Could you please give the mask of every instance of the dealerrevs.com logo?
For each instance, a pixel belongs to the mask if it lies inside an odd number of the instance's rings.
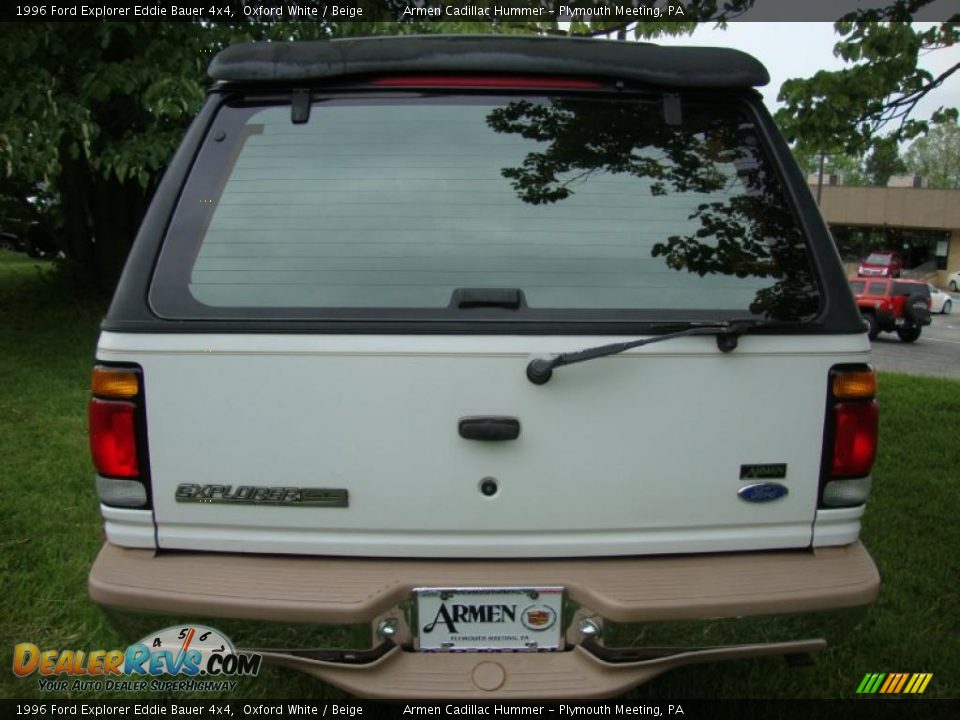
[[[237,652],[229,638],[214,628],[198,625],[169,627],[150,635],[124,649],[103,650],[43,649],[27,641],[14,647],[13,673],[24,678],[37,674],[39,690],[50,691],[229,691],[236,688],[237,681],[222,679],[233,676],[256,676],[263,660],[260,654]],[[182,680],[160,680],[161,676],[183,676]]]

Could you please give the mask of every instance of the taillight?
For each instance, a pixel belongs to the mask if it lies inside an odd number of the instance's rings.
[[[140,375],[139,371],[131,369],[96,366],[93,371],[91,378],[91,387],[93,395],[102,398],[134,399],[139,393],[140,384],[139,379]]]
[[[839,478],[862,477],[870,473],[875,458],[877,441],[878,419],[877,405],[875,399],[868,402],[845,402],[836,404],[833,409],[834,415],[834,441],[830,477]]]
[[[139,476],[139,466],[137,456],[135,417],[136,407],[133,403],[117,401],[109,401],[92,398],[89,405],[89,424],[91,451],[94,464],[99,474],[107,477],[134,478]]]
[[[89,431],[91,455],[97,474],[97,492],[104,504],[128,507],[145,507],[148,503],[147,486],[143,461],[146,457],[142,445],[145,441],[142,384],[142,374],[139,367],[114,367],[97,365],[94,369],[91,381],[92,395],[88,409]]]
[[[876,456],[878,431],[878,407],[875,398],[877,384],[875,372],[868,365],[853,366],[836,366],[831,370],[827,410],[823,480],[821,484],[821,506],[834,507],[858,505],[865,502],[871,488],[870,473]]]

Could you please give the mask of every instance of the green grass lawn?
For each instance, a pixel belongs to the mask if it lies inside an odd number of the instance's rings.
[[[69,284],[51,279],[35,260],[0,250],[0,554],[0,654],[0,697],[40,697],[35,676],[19,681],[10,670],[14,643],[30,641],[44,648],[87,649],[123,647],[130,638],[121,638],[86,597],[86,575],[101,543],[101,526],[88,455],[85,416],[90,366],[103,302],[78,299]],[[818,655],[815,666],[792,669],[774,658],[681,669],[668,674],[635,691],[637,698],[718,697],[782,697],[849,698],[866,672],[933,672],[926,696],[960,697],[960,529],[960,382],[886,374],[881,377],[881,444],[863,536],[879,567],[884,582],[880,599],[844,642]],[[233,697],[322,697],[340,694],[306,676],[267,668],[258,678],[243,681]]]

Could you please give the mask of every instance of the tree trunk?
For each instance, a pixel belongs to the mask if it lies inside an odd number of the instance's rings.
[[[86,190],[90,183],[89,171],[85,162],[71,158],[70,152],[71,138],[64,136],[61,140],[59,154],[61,170],[58,182],[63,213],[63,224],[59,247],[68,259],[87,269],[92,265],[93,252],[91,223],[86,202]]]
[[[122,183],[114,177],[107,179],[96,177],[89,190],[89,205],[91,212],[94,243],[94,269],[98,284],[105,290],[112,291],[116,284],[146,208],[147,200],[146,191],[137,182],[128,180]]]
[[[68,138],[61,145],[61,170],[59,185],[63,205],[64,225],[60,246],[67,258],[80,266],[103,291],[110,292],[115,286],[147,205],[148,193],[135,180],[119,181],[114,175],[107,179],[97,173],[82,159],[70,158]]]

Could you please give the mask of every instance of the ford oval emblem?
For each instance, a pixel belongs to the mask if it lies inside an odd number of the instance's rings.
[[[788,495],[788,489],[785,485],[778,483],[768,482],[747,485],[741,488],[738,492],[738,496],[745,501],[757,503],[774,501]]]

